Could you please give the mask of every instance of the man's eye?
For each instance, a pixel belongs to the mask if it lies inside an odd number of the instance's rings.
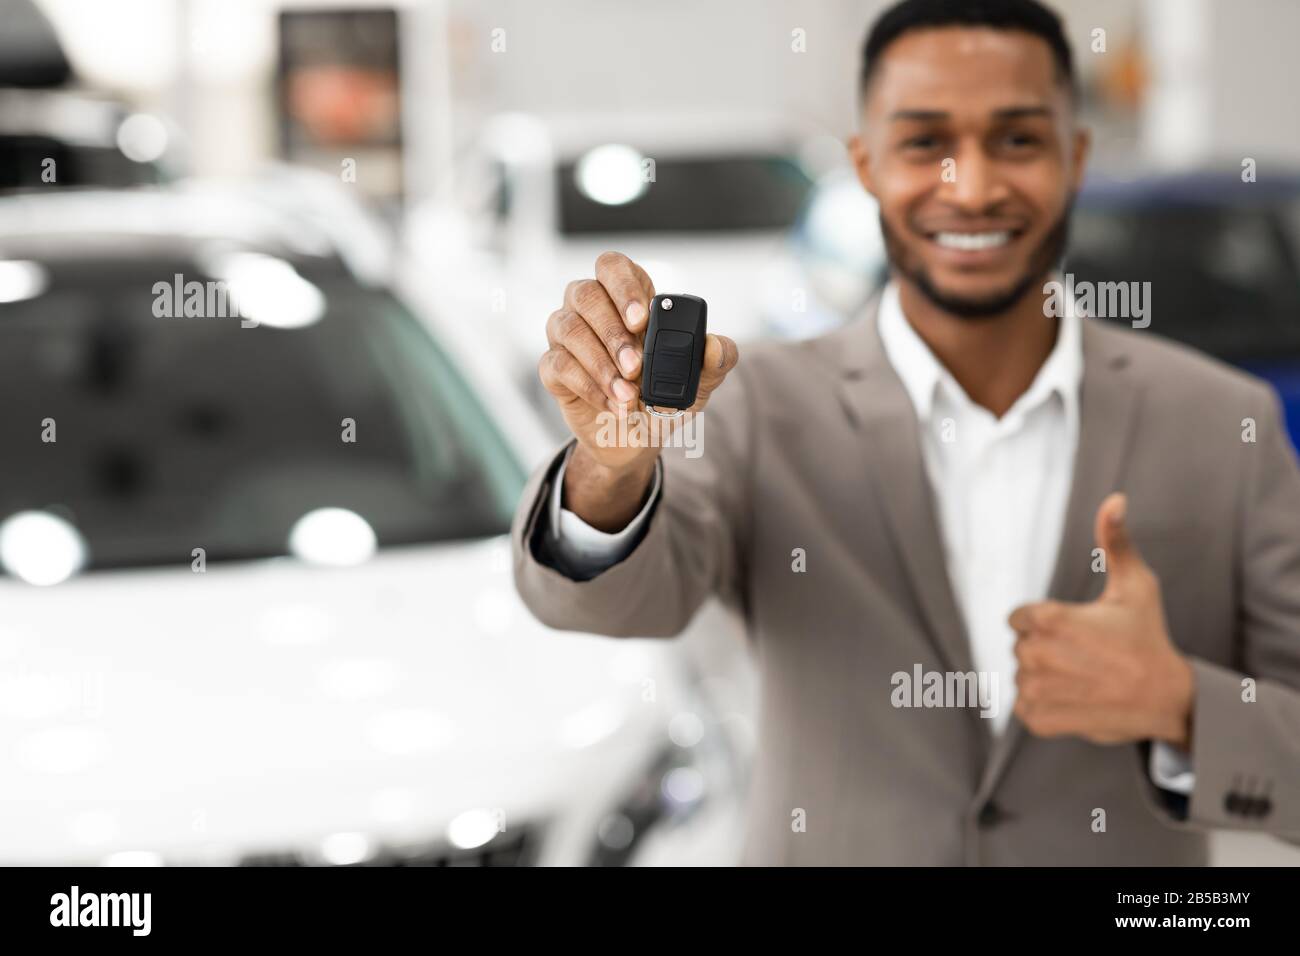
[[[1037,145],[1040,141],[1038,137],[1034,135],[1025,133],[1009,133],[1004,138],[1005,144],[1014,148],[1020,148]]]
[[[904,148],[913,149],[930,149],[937,145],[937,139],[932,136],[919,136],[905,140],[903,144]]]

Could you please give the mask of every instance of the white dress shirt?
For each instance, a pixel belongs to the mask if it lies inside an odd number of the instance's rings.
[[[1015,697],[1015,636],[1006,619],[1016,606],[1046,598],[1064,527],[1080,425],[1079,395],[1083,369],[1082,322],[1073,308],[1061,319],[1055,345],[1030,386],[1000,419],[973,402],[912,327],[902,312],[896,283],[883,289],[877,324],[886,355],[916,408],[925,470],[934,491],[950,583],[966,626],[976,671],[997,674],[998,701],[992,728],[1000,734],[1010,717]],[[550,506],[550,527],[557,530],[552,543],[570,565],[592,576],[620,561],[632,548],[662,485],[659,467],[646,505],[624,530],[611,534],[594,529],[561,505],[565,461],[556,478]],[[1190,793],[1195,779],[1186,755],[1157,741],[1151,752],[1150,773],[1158,786],[1180,793]]]
[[[1009,719],[1015,696],[1015,636],[1006,619],[1017,606],[1046,598],[1063,530],[1079,429],[1078,395],[1082,373],[1081,321],[1070,309],[1061,321],[1055,345],[1030,386],[1000,419],[973,402],[915,331],[902,312],[896,284],[890,283],[884,291],[877,320],[885,354],[908,392],[917,413],[923,460],[934,494],[950,583],[966,626],[976,671],[997,675],[998,701],[991,725],[1000,733]]]

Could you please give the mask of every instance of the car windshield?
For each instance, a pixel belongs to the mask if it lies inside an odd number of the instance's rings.
[[[86,540],[91,568],[190,563],[193,549],[204,548],[208,561],[285,555],[294,524],[317,509],[346,509],[368,522],[379,546],[473,538],[505,532],[523,481],[521,469],[478,400],[422,326],[389,293],[361,286],[335,268],[305,275],[325,296],[319,321],[298,328],[242,327],[238,318],[155,318],[159,278],[197,278],[193,263],[120,259],[42,261],[48,285],[42,294],[0,307],[0,440],[7,453],[0,474],[0,519],[29,509],[54,513],[73,525]]]
[[[1070,249],[1065,268],[1077,281],[1102,282],[1149,281],[1152,294],[1151,330],[1228,360],[1241,361],[1300,355],[1300,236],[1294,227],[1300,220],[1292,203],[1239,205],[1187,202],[1081,206],[1073,216]]]
[[[576,162],[563,163],[557,166],[560,232],[566,234],[630,232],[686,232],[763,230],[784,229],[793,224],[813,184],[796,160],[787,157],[747,155],[697,158],[664,158],[656,160],[653,185],[631,201],[616,205],[595,201],[579,187]]]

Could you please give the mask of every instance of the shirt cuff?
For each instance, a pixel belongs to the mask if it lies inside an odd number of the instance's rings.
[[[1183,795],[1190,795],[1193,791],[1195,776],[1190,755],[1162,741],[1153,741],[1150,751],[1149,772],[1154,784],[1161,789]]]
[[[584,576],[594,576],[620,562],[634,550],[640,539],[640,534],[660,493],[662,461],[656,462],[653,483],[644,505],[638,514],[621,531],[610,533],[601,531],[589,525],[574,513],[562,507],[564,477],[568,462],[575,446],[571,446],[555,476],[549,504],[549,523],[551,531],[551,545],[556,555],[576,572]]]

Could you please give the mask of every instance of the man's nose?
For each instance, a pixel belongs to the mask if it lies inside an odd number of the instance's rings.
[[[951,170],[942,182],[941,196],[952,204],[973,215],[982,213],[1005,197],[1006,188],[996,164],[978,144],[964,144],[954,157]]]

